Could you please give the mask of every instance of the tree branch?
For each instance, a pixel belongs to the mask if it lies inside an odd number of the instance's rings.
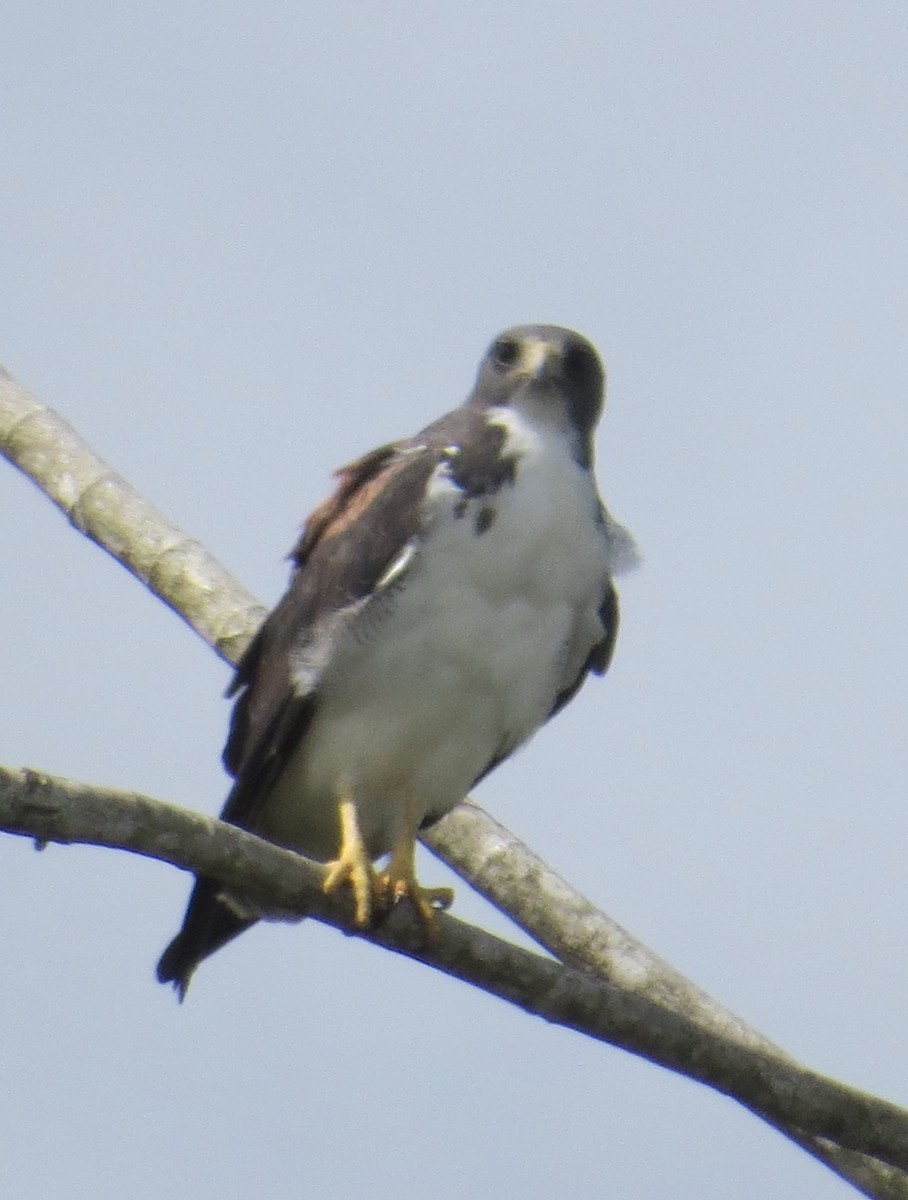
[[[152,591],[228,662],[235,662],[267,612],[200,544],[167,519],[91,450],[70,425],[15,381],[0,364],[0,452],[34,482],[83,534],[100,546]]]
[[[417,945],[418,932],[399,911],[370,940],[438,967],[542,1016],[617,1045],[709,1084],[755,1111],[867,1195],[892,1200],[908,1197],[908,1136],[908,1113],[806,1071],[658,958],[566,884],[513,835],[472,804],[464,804],[439,823],[425,839],[435,853],[569,967],[563,967],[443,916],[441,941],[430,952]],[[63,510],[71,522],[140,579],[228,661],[236,661],[266,610],[198,544],[165,518],[94,454],[69,425],[0,370],[0,450]],[[0,774],[4,828],[38,838],[119,846],[223,878],[258,900],[345,927],[345,911],[323,898],[304,860],[227,825],[144,798],[48,780],[34,772]],[[79,796],[79,811],[92,828],[73,826],[76,813],[62,802],[67,795]]]
[[[405,904],[378,930],[359,936],[454,976],[548,1020],[619,1047],[709,1085],[775,1121],[796,1124],[804,1131],[908,1169],[908,1112],[809,1071],[780,1055],[743,1046],[736,1039],[715,1034],[705,1039],[699,1023],[616,984],[520,948],[446,914],[439,914],[440,937],[427,947],[420,925]],[[348,898],[332,899],[322,894],[322,866],[233,826],[138,794],[91,787],[29,771],[0,770],[0,823],[7,831],[37,838],[39,842],[85,843],[129,850],[222,880],[274,914],[308,916],[350,932],[352,911]]]

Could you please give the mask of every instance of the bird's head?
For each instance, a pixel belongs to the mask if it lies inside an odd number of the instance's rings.
[[[551,424],[574,436],[579,448],[588,448],[592,434],[601,414],[604,401],[605,372],[598,354],[591,342],[575,331],[554,325],[521,325],[507,330],[495,338],[481,362],[474,390],[467,403],[487,408],[509,407],[519,411],[534,424]]]

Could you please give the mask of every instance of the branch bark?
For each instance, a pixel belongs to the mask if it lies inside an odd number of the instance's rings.
[[[556,964],[444,915],[440,943],[426,950],[405,910],[398,911],[371,940],[432,965],[548,1019],[622,1047],[707,1084],[736,1099],[775,1126],[866,1195],[888,1200],[908,1197],[908,1112],[805,1070],[661,960],[557,876],[528,848],[473,803],[465,803],[438,824],[425,839],[430,848],[558,959]],[[71,522],[140,579],[227,661],[235,662],[263,617],[265,609],[197,543],[164,517],[93,453],[68,424],[27,392],[0,367],[0,451],[59,506]],[[346,930],[349,913],[320,894],[317,866],[233,827],[142,797],[48,779],[37,772],[0,771],[0,828],[41,840],[84,841],[127,849],[225,879],[278,911],[307,914]]]
[[[428,947],[409,906],[400,906],[379,930],[359,936],[441,970],[550,1021],[624,1049],[711,1086],[776,1122],[796,1123],[805,1132],[835,1140],[842,1147],[867,1152],[895,1166],[908,1169],[908,1115],[901,1109],[804,1069],[779,1054],[742,1045],[737,1039],[719,1034],[704,1037],[701,1023],[617,984],[518,947],[446,914],[439,914],[440,938]],[[278,916],[311,917],[350,932],[353,913],[346,897],[334,900],[322,894],[320,865],[219,821],[141,795],[90,787],[28,771],[0,770],[0,821],[7,831],[33,837],[39,842],[86,843],[133,851],[223,880]]]

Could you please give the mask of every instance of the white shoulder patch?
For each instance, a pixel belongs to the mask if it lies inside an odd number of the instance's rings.
[[[490,425],[500,427],[505,431],[504,454],[510,456],[521,456],[531,455],[540,448],[540,435],[525,418],[515,410],[508,407],[500,406],[491,408],[487,411],[487,420]]]
[[[451,456],[447,456],[435,467],[427,482],[425,496],[426,504],[432,509],[438,502],[462,495],[462,489],[458,487],[451,475],[450,466]]]

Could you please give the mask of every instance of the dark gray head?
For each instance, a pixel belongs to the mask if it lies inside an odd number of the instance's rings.
[[[481,362],[474,390],[466,403],[483,407],[508,406],[527,410],[527,415],[537,420],[547,417],[554,423],[565,425],[574,435],[580,456],[588,462],[591,454],[591,435],[601,414],[604,400],[605,373],[597,351],[587,339],[573,330],[553,325],[522,325],[506,330],[495,339]]]

